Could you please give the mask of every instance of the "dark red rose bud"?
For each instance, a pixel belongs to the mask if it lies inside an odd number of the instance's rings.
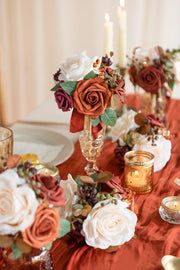
[[[54,81],[59,82],[60,81],[59,77],[61,73],[61,70],[59,68],[55,74],[53,74]]]

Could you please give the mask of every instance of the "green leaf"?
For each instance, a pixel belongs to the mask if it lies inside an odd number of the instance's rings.
[[[50,250],[52,246],[52,242],[48,244],[44,247],[48,250]]]
[[[22,255],[22,253],[20,249],[18,248],[17,247],[14,243],[12,246],[12,250],[14,258],[17,259],[21,257]]]
[[[77,81],[66,81],[68,82],[64,82],[60,83],[60,85],[65,92],[70,95],[72,95],[76,87],[77,83]]]
[[[78,186],[81,181],[80,176],[80,175],[79,175],[75,178],[75,182],[77,183]]]
[[[175,84],[174,80],[169,80],[168,83],[168,85],[171,89],[172,91],[174,87],[174,82]]]
[[[87,80],[91,78],[96,78],[97,76],[97,75],[94,71],[90,71],[84,78],[84,80]]]
[[[107,108],[104,113],[105,114],[101,115],[101,121],[105,124],[110,126],[114,126],[116,122],[117,118],[115,111],[111,110],[113,109]]]
[[[50,91],[56,91],[60,84],[59,83],[57,84],[52,88],[51,87]]]
[[[94,127],[98,125],[100,122],[100,117],[98,117],[94,119],[91,119],[91,122]]]
[[[96,181],[98,174],[96,173],[92,174],[91,173],[91,178],[95,181]]]
[[[60,228],[59,235],[60,239],[62,237],[71,231],[71,226],[69,221],[65,219],[61,219],[60,224]]]

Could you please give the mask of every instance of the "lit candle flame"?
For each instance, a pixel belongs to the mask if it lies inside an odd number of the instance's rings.
[[[107,14],[106,12],[105,17],[106,22],[109,22],[110,21],[110,17],[108,13]]]
[[[125,0],[120,0],[120,5],[123,9],[125,6]]]

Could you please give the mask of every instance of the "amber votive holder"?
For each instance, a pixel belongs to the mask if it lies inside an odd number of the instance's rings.
[[[159,209],[159,212],[162,219],[167,222],[173,224],[180,224],[180,196],[170,196],[165,198],[164,198],[161,203],[161,205]]]
[[[13,133],[11,129],[4,127],[0,126],[0,171],[3,170],[3,169],[6,165],[7,160],[9,156],[13,154]]]
[[[125,180],[126,186],[137,194],[142,194],[151,192],[153,187],[153,173],[154,159],[154,155],[149,152],[143,151],[130,151],[126,153],[124,157],[125,161]]]

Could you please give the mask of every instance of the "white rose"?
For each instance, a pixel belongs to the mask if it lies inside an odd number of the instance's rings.
[[[65,202],[65,206],[62,210],[61,214],[62,218],[66,218],[71,217],[72,213],[72,206],[75,202],[76,197],[75,194],[77,190],[77,185],[75,181],[69,173],[68,175],[68,179],[66,180],[62,180],[60,181],[60,185],[63,189],[64,190]]]
[[[20,178],[14,170],[9,169],[0,175],[0,235],[9,234],[14,234],[19,231],[23,231],[33,223],[38,204],[34,191],[26,184],[24,179]]]
[[[165,139],[162,135],[158,135],[158,140],[155,141],[156,146],[154,146],[152,145],[152,141],[148,141],[146,136],[143,136],[141,141],[133,147],[133,150],[142,150],[147,151],[151,153],[155,156],[154,165],[154,172],[161,170],[166,164],[169,160],[171,156],[171,144],[170,140]]]
[[[137,220],[137,216],[131,210],[127,209],[128,205],[127,203],[120,201],[122,200],[117,199],[117,204],[111,203],[109,199],[102,202],[106,205],[102,207],[100,202],[95,205],[83,223],[83,228],[82,233],[85,237],[85,242],[86,240],[87,245],[97,248],[105,249],[111,246],[116,246],[121,245],[130,240],[134,236],[135,228]]]
[[[99,58],[97,57],[89,58],[86,54],[86,52],[83,52],[79,54],[76,54],[68,58],[61,68],[63,78],[66,80],[78,81],[83,79],[89,72],[93,70],[96,71],[93,67],[93,63]]]
[[[131,130],[132,130],[138,127],[134,120],[134,118],[137,113],[135,111],[131,110],[129,110],[120,117],[117,120],[115,125],[111,130],[109,134],[113,139],[115,141],[119,139],[120,141],[120,143],[123,147],[123,139],[125,135],[126,134]]]

